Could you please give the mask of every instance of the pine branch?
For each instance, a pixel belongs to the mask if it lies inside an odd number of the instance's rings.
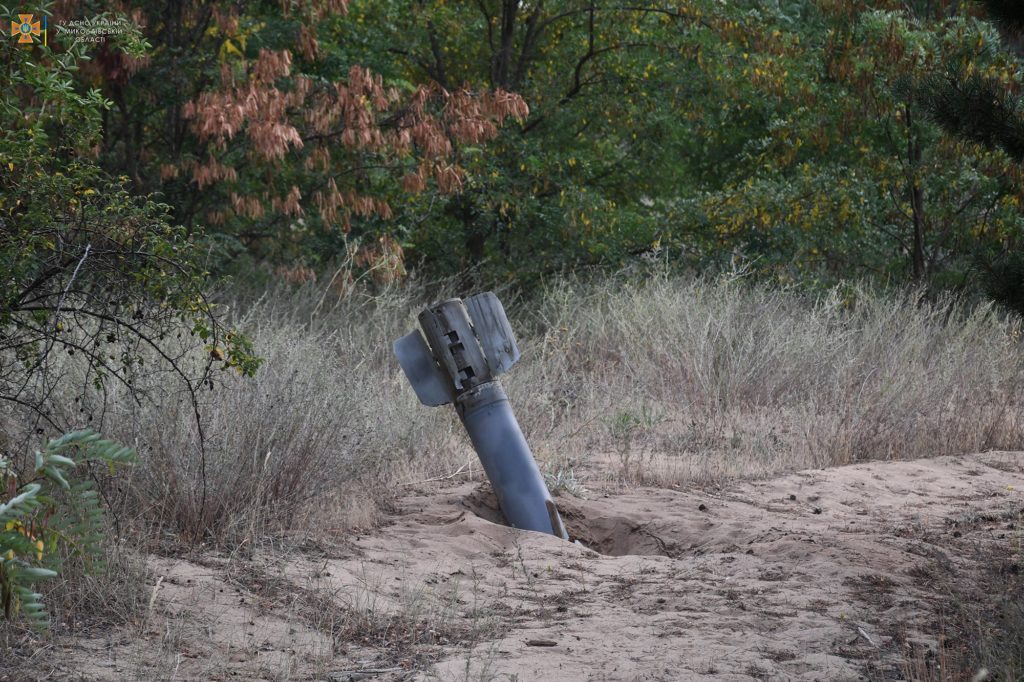
[[[952,134],[981,144],[990,148],[1001,148],[1017,162],[1024,162],[1024,118],[1021,114],[1021,104],[1019,99],[1010,93],[999,83],[974,73],[967,75],[955,70],[928,78],[915,90],[915,98],[933,120]]]

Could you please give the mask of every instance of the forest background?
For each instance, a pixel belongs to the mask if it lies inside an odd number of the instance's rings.
[[[162,2],[120,7],[127,29],[102,43],[74,42],[52,30],[50,46],[3,44],[10,86],[4,88],[3,208],[8,223],[39,193],[49,217],[107,208],[109,191],[70,203],[105,177],[177,227],[207,272],[260,283],[279,276],[298,282],[346,266],[344,276],[375,267],[377,279],[473,273],[479,284],[510,281],[527,289],[551,274],[588,267],[619,269],[655,257],[684,270],[743,266],[763,281],[814,287],[870,278],[893,286],[916,280],[934,288],[976,293],[1000,255],[1019,252],[1022,226],[1020,169],[1004,151],[965,141],[932,123],[921,91],[937,74],[979,74],[1016,94],[1021,80],[1015,35],[1001,34],[979,6],[938,0],[872,3],[835,1],[632,3],[582,2],[331,2],[294,3]],[[61,17],[118,17],[117,4],[74,2],[17,10]],[[5,250],[7,263],[29,254]]]

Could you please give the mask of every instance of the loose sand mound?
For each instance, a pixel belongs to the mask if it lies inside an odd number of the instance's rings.
[[[153,581],[161,580],[150,617],[133,632],[118,631],[98,639],[66,643],[58,676],[117,679],[127,676],[191,679],[266,678],[320,679],[717,680],[813,680],[902,679],[914,657],[941,659],[945,647],[938,615],[951,578],[970,588],[982,570],[979,548],[994,548],[1013,566],[1019,566],[1024,482],[1024,453],[988,453],[975,456],[861,464],[697,491],[638,489],[556,499],[577,544],[505,527],[486,483],[432,484],[409,493],[386,527],[331,549],[311,544],[249,559],[152,559]]]

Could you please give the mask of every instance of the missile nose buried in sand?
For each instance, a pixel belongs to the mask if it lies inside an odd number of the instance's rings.
[[[417,329],[395,341],[392,349],[420,401],[429,407],[452,403],[472,441],[507,521],[515,528],[545,532],[568,540],[568,535],[503,389],[496,377],[509,369],[521,356],[501,302],[491,291],[463,299],[453,298],[430,306],[418,315],[423,334]]]

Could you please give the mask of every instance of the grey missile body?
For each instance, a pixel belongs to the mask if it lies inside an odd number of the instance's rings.
[[[503,389],[495,377],[507,370],[521,357],[501,302],[492,292],[486,292],[463,301],[452,299],[430,306],[418,316],[424,335],[416,330],[394,342],[394,351],[404,372],[421,402],[433,406],[453,403],[479,457],[507,521],[514,527],[542,532],[568,539],[568,535]]]

